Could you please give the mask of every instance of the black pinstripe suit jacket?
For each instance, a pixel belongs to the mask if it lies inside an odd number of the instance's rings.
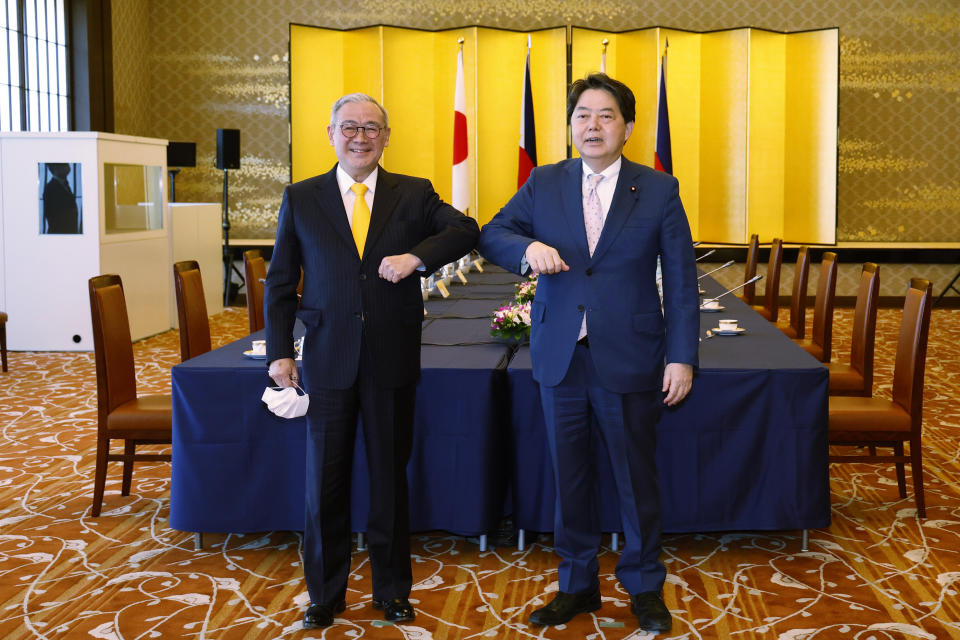
[[[281,203],[275,247],[267,275],[264,301],[268,364],[277,358],[293,357],[292,334],[295,317],[301,318],[307,329],[302,367],[307,388],[347,389],[356,379],[362,337],[367,341],[374,359],[376,383],[392,389],[416,382],[420,371],[420,339],[423,311],[418,272],[395,284],[379,278],[377,271],[384,256],[412,253],[421,259],[429,273],[474,249],[479,235],[477,223],[441,200],[428,180],[379,170],[369,230],[362,259],[358,254],[346,216],[334,168],[327,173],[287,186]],[[296,290],[302,266],[305,275],[299,311]]]

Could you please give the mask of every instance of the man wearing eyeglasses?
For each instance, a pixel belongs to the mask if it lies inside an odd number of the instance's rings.
[[[362,419],[371,490],[367,535],[372,576],[372,604],[389,622],[408,622],[416,616],[408,598],[412,584],[406,469],[412,446],[415,389],[420,371],[420,338],[423,310],[418,272],[429,273],[473,250],[480,234],[476,222],[440,200],[429,180],[386,172],[378,163],[391,135],[386,110],[367,94],[345,94],[334,104],[327,132],[339,162],[329,172],[286,187],[281,205],[276,240],[265,287],[265,318],[269,374],[278,386],[289,387],[299,382],[293,344],[294,319],[299,317],[305,326],[302,385],[310,396],[307,414],[306,517],[304,540],[304,572],[311,603],[302,621],[305,628],[327,627],[344,608],[351,559],[350,494],[351,465],[358,418]],[[303,294],[298,306],[297,287],[302,267]]]

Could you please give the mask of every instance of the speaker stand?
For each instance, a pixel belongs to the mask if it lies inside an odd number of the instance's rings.
[[[959,269],[950,282],[947,286],[941,293],[935,301],[934,306],[940,303],[948,291],[952,290],[959,294],[960,294],[960,290],[955,286],[959,278],[960,280],[960,271]]]
[[[222,220],[223,236],[224,285],[224,307],[228,307],[230,300],[230,285],[234,271],[240,278],[241,282],[244,282],[244,276],[234,264],[233,256],[233,252],[229,242],[229,234],[231,226],[229,216],[228,181],[228,169],[223,169],[224,174],[223,187],[223,216]]]
[[[169,182],[170,191],[169,200],[170,203],[176,202],[175,195],[175,179],[176,175],[180,172],[181,168],[168,168]]]

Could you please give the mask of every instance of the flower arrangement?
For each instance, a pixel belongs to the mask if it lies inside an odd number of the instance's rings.
[[[492,336],[524,341],[528,339],[531,326],[530,313],[531,305],[536,293],[537,275],[535,274],[516,285],[515,300],[500,307],[494,311],[490,331]]]
[[[524,340],[529,337],[530,325],[530,302],[518,303],[514,302],[502,306],[494,311],[490,332],[493,336],[518,340]]]

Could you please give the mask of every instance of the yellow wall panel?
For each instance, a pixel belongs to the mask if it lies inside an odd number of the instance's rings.
[[[654,163],[655,135],[657,123],[658,80],[659,58],[662,43],[658,41],[660,29],[653,28],[621,35],[617,39],[615,52],[616,71],[608,74],[632,88],[636,101],[636,111],[634,131],[624,147],[624,155],[633,161],[645,164],[652,167]],[[611,58],[608,51],[608,63]]]
[[[326,131],[331,106],[340,94],[343,83],[344,32],[292,25],[291,30],[290,90],[292,178],[294,182],[302,180],[327,170],[337,161],[329,144]]]
[[[801,242],[834,244],[836,240],[837,170],[838,31],[834,29],[793,34],[788,37],[786,50],[787,68],[786,99],[786,171],[784,219],[786,236]]]
[[[748,67],[749,30],[744,29],[702,34],[701,39],[701,150],[700,211],[699,224],[700,236],[714,242],[744,243],[746,226],[747,129]]]
[[[538,164],[543,165],[557,162],[566,158],[567,143],[566,130],[566,98],[567,90],[565,65],[556,64],[558,59],[566,59],[566,28],[532,31],[531,66],[532,92],[534,102],[537,139]],[[519,137],[519,103],[517,109],[518,116],[517,131]]]
[[[434,42],[438,34],[418,30],[383,27],[383,90],[382,103],[389,111],[391,123],[391,139],[382,161],[384,168],[392,172],[420,176],[432,176],[435,168],[437,111],[436,104],[447,104],[452,118],[453,91],[451,83],[440,81],[441,77],[446,80],[450,72],[445,73],[434,57]]]
[[[746,235],[756,233],[764,240],[784,237],[785,88],[786,84],[786,35],[752,29],[750,37],[749,78],[749,120],[747,218]]]
[[[479,177],[477,213],[481,225],[493,217],[515,192],[518,166],[523,73],[527,49],[527,34],[479,27],[477,31],[477,173]],[[564,127],[563,105],[565,88],[559,76],[557,61],[565,60],[565,44],[563,29],[530,33],[533,44],[531,55],[531,79],[536,128],[538,165],[558,160],[565,156]]]

